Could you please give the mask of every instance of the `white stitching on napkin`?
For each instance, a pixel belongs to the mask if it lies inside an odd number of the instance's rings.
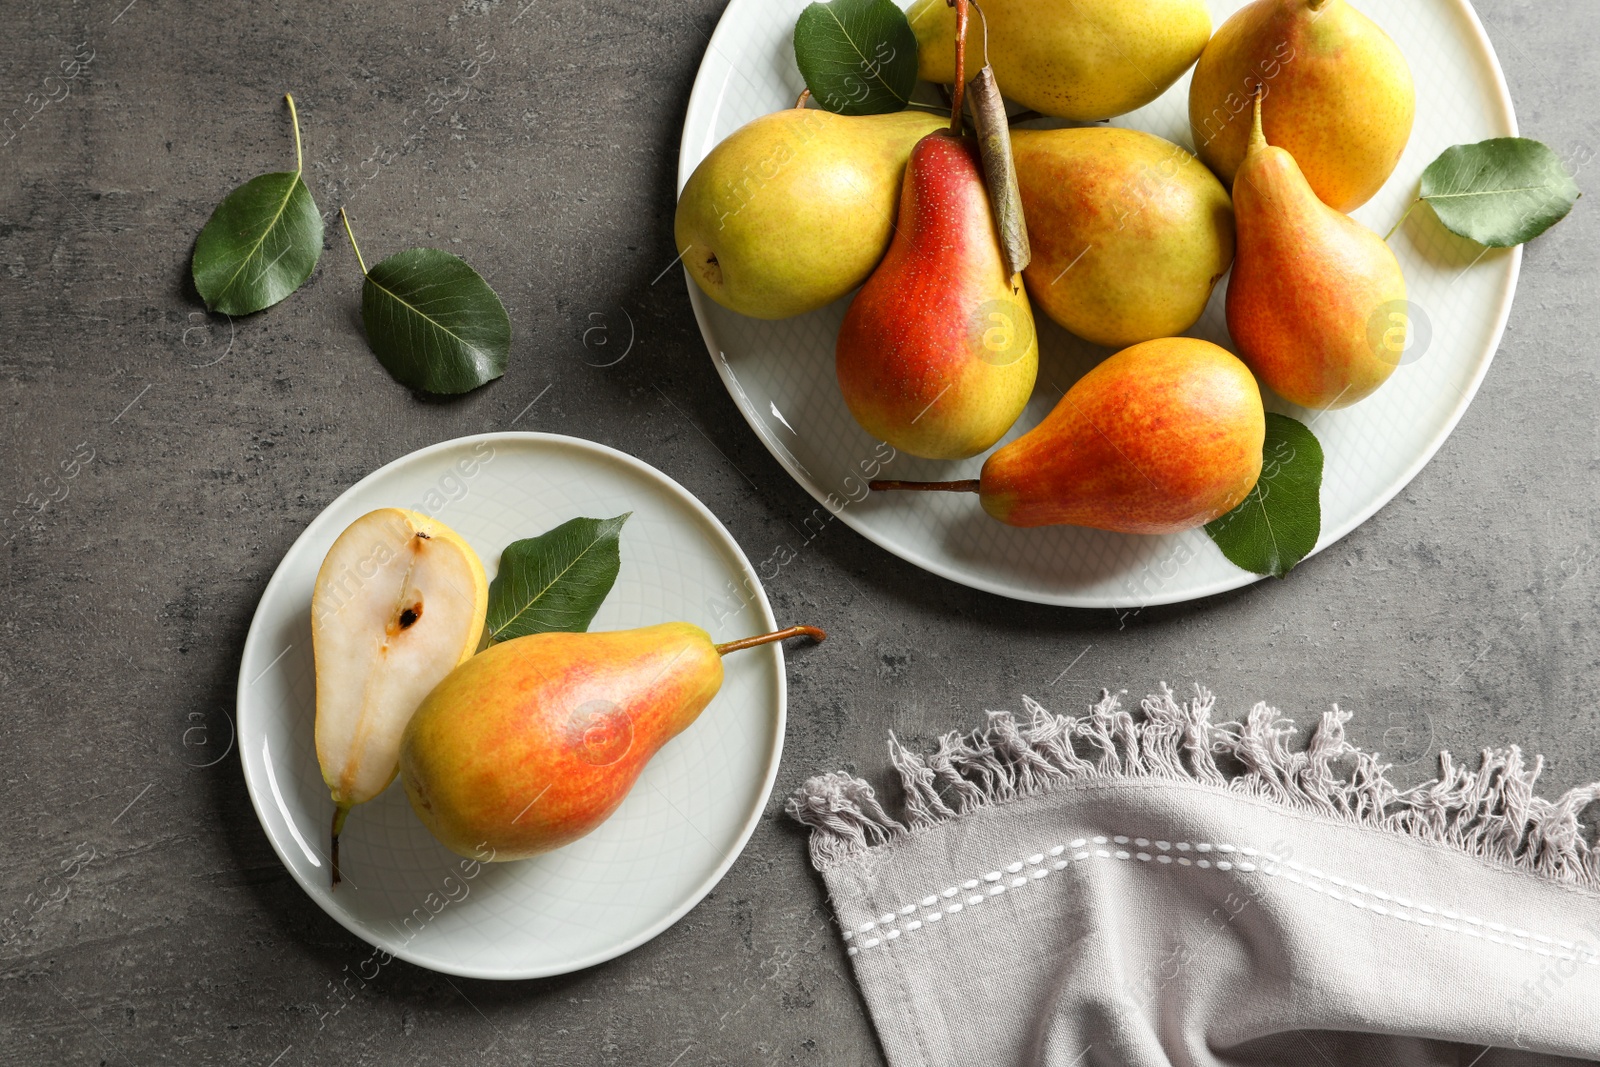
[[[1334,876],[1291,860],[1280,860],[1253,847],[1220,843],[1169,841],[1105,835],[1078,839],[1046,850],[1052,858],[1074,849],[1073,855],[1045,865],[1046,852],[1035,853],[1022,860],[921,899],[921,908],[933,908],[903,927],[911,932],[984,902],[988,897],[978,892],[940,908],[938,898],[950,899],[987,881],[987,896],[998,896],[1010,888],[1019,888],[1080,861],[1095,858],[1189,866],[1226,872],[1232,870],[1283,878],[1331,898],[1371,913],[1557,959],[1600,967],[1600,955],[1586,952],[1577,943],[1419,903]],[[849,943],[859,934],[878,933],[846,948],[851,957],[901,937],[903,930],[894,924],[898,917],[916,913],[918,905],[907,905],[874,921],[863,922],[856,931],[844,930],[843,937]],[[1261,858],[1260,865],[1245,859],[1207,859],[1210,854]],[[1025,865],[1036,868],[1027,875],[1002,882],[1005,874],[1021,872]],[[1132,845],[1137,851],[1086,847],[1090,845]],[[1539,945],[1555,945],[1571,952],[1554,952]],[[1387,905],[1363,899],[1371,896]]]

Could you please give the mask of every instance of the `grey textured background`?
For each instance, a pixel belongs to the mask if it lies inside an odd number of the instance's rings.
[[[797,527],[813,507],[743,424],[704,352],[676,269],[671,231],[678,134],[691,82],[723,0],[389,4],[144,0],[0,5],[0,113],[17,125],[64,83],[44,80],[84,41],[95,58],[0,150],[0,482],[5,502],[0,651],[0,1062],[35,1064],[569,1063],[574,1064],[877,1063],[880,1056],[796,830],[778,802],[806,774],[840,765],[878,772],[886,729],[920,741],[1031,694],[1057,708],[1083,704],[1097,687],[1210,684],[1234,714],[1263,697],[1304,721],[1334,700],[1356,711],[1355,740],[1393,753],[1415,778],[1438,752],[1516,741],[1547,754],[1551,790],[1600,773],[1593,677],[1600,650],[1595,337],[1600,331],[1600,234],[1592,197],[1528,250],[1510,328],[1483,389],[1454,435],[1408,490],[1356,532],[1279,583],[1129,618],[1017,605],[927,577],[834,522],[769,587],[780,616],[827,626],[834,639],[791,657],[792,712],[783,768],[766,818],[724,882],[680,924],[625,958],[561,979],[507,984],[447,979],[397,961],[366,987],[335,988],[367,953],[290,882],[256,823],[228,740],[239,651],[258,596],[287,546],[330,499],[373,468],[433,441],[512,426],[589,436],[643,457],[700,495],[756,559],[804,540]],[[192,239],[225,191],[292,158],[282,91],[300,102],[308,180],[322,210],[350,207],[370,258],[423,242],[466,253],[506,299],[517,338],[506,378],[459,401],[422,401],[388,379],[358,331],[358,271],[337,230],[311,283],[275,310],[234,323],[204,314],[187,278]],[[1600,149],[1600,9],[1590,0],[1492,0],[1479,8],[1507,70],[1523,131],[1554,146],[1587,185]],[[627,359],[602,369],[626,338],[625,311],[636,333]]]

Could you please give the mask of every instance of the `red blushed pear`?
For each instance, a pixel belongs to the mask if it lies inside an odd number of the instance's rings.
[[[959,134],[964,49],[959,47],[951,129],[928,134],[913,148],[903,179],[896,233],[882,262],[855,297],[844,319],[836,344],[836,370],[843,398],[858,423],[872,435],[911,455],[935,459],[965,458],[986,450],[1003,436],[1023,410],[1034,386],[1039,358],[1033,317],[1020,275],[1007,271],[975,141]],[[964,32],[966,0],[957,0],[957,20]]]
[[[693,723],[718,692],[723,680],[723,654],[801,634],[822,640],[823,631],[802,626],[719,645],[701,628],[680,621],[623,632],[534,634],[495,645],[457,667],[428,696],[407,725],[400,752],[400,777],[415,812],[440,842],[460,855],[480,858],[487,848],[497,861],[527,858],[564,846],[596,829],[622,803],[648,761],[669,741]]]
[[[1066,524],[1137,534],[1164,534],[1196,528],[1234,509],[1254,487],[1261,473],[1265,418],[1259,390],[1249,370],[1234,355],[1207,341],[1182,337],[1146,341],[1109,357],[1077,382],[1039,426],[990,455],[977,480],[936,483],[874,481],[872,489],[926,489],[977,492],[984,510],[1001,522],[1020,527]]]
[[[1341,408],[1373,393],[1394,372],[1405,338],[1394,338],[1391,323],[1404,323],[1406,285],[1396,257],[1382,238],[1347,216],[1325,205],[1310,187],[1291,153],[1267,143],[1261,124],[1261,103],[1258,95],[1249,149],[1233,186],[1237,249],[1225,303],[1229,331],[1242,357],[1266,385],[1288,401],[1309,408]]]

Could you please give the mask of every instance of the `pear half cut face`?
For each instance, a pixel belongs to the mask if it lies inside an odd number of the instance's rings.
[[[388,507],[367,514],[348,527],[331,548],[319,572],[312,600],[312,624],[316,679],[316,742],[320,766],[335,803],[343,808],[371,799],[385,789],[396,774],[401,735],[418,705],[448,672],[476,651],[482,637],[487,604],[487,581],[483,566],[471,548],[448,526],[414,512]]]

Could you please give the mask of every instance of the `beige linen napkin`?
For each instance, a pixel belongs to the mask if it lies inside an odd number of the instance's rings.
[[[1449,1065],[1471,1067],[1570,1063],[1600,1057],[1600,855],[1581,834],[1578,816],[1600,791],[1581,787],[1552,802],[1533,795],[1541,761],[1528,765],[1518,749],[1486,750],[1475,772],[1443,755],[1440,779],[1404,793],[1391,786],[1377,758],[1346,743],[1343,711],[1325,713],[1304,752],[1292,750],[1293,724],[1258,704],[1243,723],[1212,724],[1213,696],[1201,689],[1185,704],[1165,690],[1131,713],[1109,694],[1083,718],[1055,715],[1028,699],[1024,717],[992,711],[983,730],[942,738],[936,752],[921,758],[890,739],[890,757],[904,784],[904,819],[892,818],[863,780],[836,773],[811,779],[789,800],[789,813],[811,828],[811,854],[827,886],[861,988],[892,1067],[1038,1064],[1069,1067]]]

